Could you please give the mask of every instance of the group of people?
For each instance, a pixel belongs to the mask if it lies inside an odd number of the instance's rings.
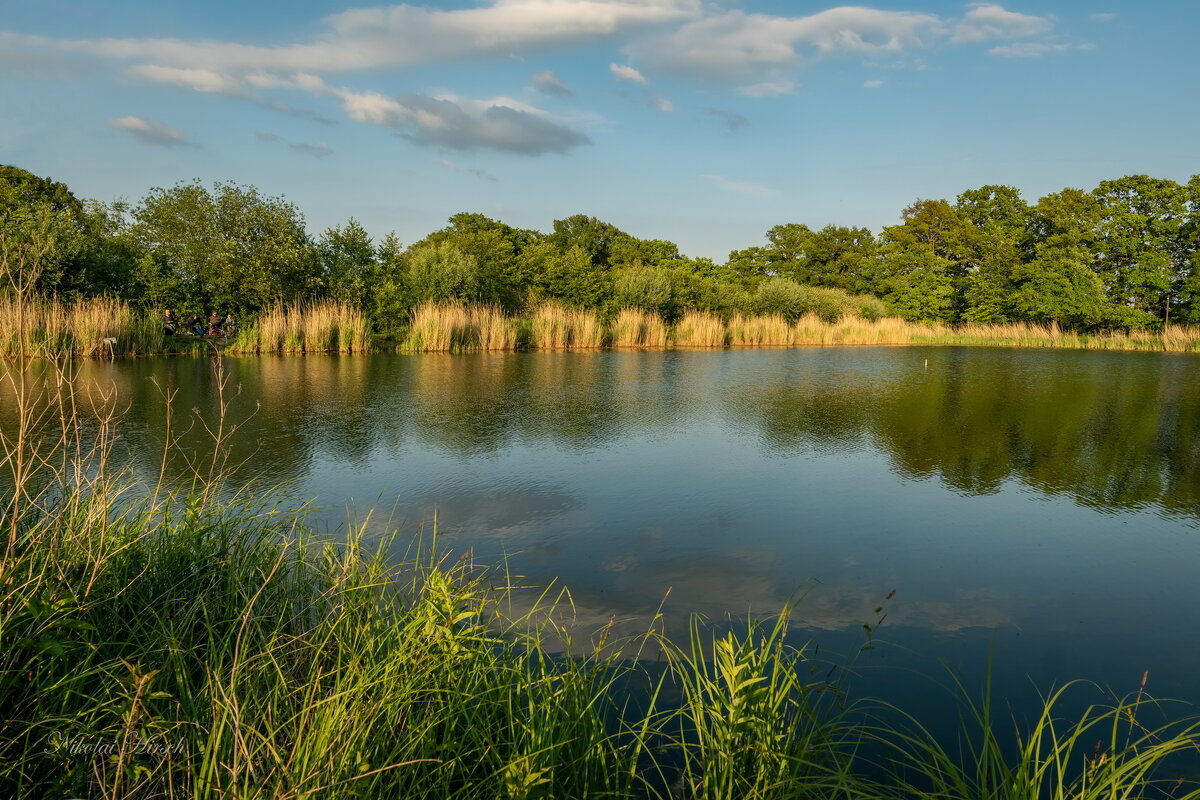
[[[195,336],[228,336],[233,334],[235,330],[235,323],[231,313],[227,313],[223,319],[214,311],[209,315],[206,327],[202,317],[198,314],[191,315],[183,332]],[[176,318],[170,309],[164,312],[163,329],[165,335],[174,335],[178,330],[179,326]]]

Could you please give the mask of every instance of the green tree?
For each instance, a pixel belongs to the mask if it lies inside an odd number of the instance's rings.
[[[972,235],[964,235],[960,243],[960,268],[963,274],[963,301],[962,318],[971,322],[987,323],[1011,321],[1019,314],[1012,303],[1015,290],[1014,272],[1025,258],[1028,240],[1027,227],[1030,210],[1017,189],[1009,186],[988,185],[959,194],[955,206],[955,212],[975,229]]]
[[[670,320],[674,315],[674,289],[671,277],[665,270],[648,267],[634,267],[620,270],[614,273],[614,295],[615,305],[619,308],[632,307],[654,312]]]
[[[1172,309],[1187,287],[1188,268],[1184,245],[1187,210],[1187,190],[1175,181],[1135,175],[1102,182],[1094,192],[1102,212],[1098,241],[1099,267],[1111,299],[1119,305],[1127,306],[1148,321],[1170,322]]]
[[[479,281],[479,267],[474,258],[464,253],[449,242],[417,244],[406,254],[404,281],[412,306],[427,301],[439,301],[453,299],[470,301],[478,299]]]
[[[573,246],[564,253],[551,237],[543,237],[527,246],[520,255],[521,268],[530,280],[530,300],[555,299],[577,307],[604,308],[613,300],[613,283],[610,271],[596,268],[589,253],[581,246]]]
[[[333,299],[347,303],[356,308],[364,309],[370,306],[370,294],[373,280],[378,270],[375,247],[369,233],[352,217],[345,225],[326,229],[316,244],[316,251],[320,272],[324,281],[326,294]]]
[[[133,213],[135,221],[131,234],[139,252],[136,276],[147,298],[157,303],[173,303],[192,309],[231,309],[250,314],[277,300],[292,301],[313,295],[320,287],[320,276],[298,208],[282,199],[263,196],[254,187],[217,182],[211,192],[199,183],[152,189]]]

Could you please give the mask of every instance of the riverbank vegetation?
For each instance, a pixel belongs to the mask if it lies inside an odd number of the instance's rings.
[[[234,489],[222,481],[232,423],[211,426],[213,459],[187,462],[195,480],[182,493],[137,484],[113,465],[109,448],[120,432],[121,397],[94,397],[95,416],[83,425],[71,412],[79,398],[67,363],[35,382],[4,366],[0,378],[22,399],[16,425],[3,431],[0,578],[0,792],[10,798],[560,798],[904,798],[1200,796],[1189,759],[1200,757],[1200,724],[1184,709],[1152,702],[1140,688],[1125,700],[1093,692],[1096,703],[1067,718],[1058,690],[1031,717],[991,711],[998,699],[961,688],[962,726],[956,741],[939,740],[904,710],[850,698],[827,681],[792,628],[804,605],[767,620],[714,628],[696,621],[683,641],[668,640],[655,617],[642,634],[618,640],[609,625],[593,631],[573,627],[569,593],[550,589],[531,602],[502,569],[484,570],[429,543],[396,563],[393,539],[350,524],[339,536],[320,538],[278,493]],[[171,458],[172,402],[166,394],[164,461]],[[227,383],[220,358],[213,361],[214,381]]]
[[[997,339],[1004,330],[1021,331],[1015,343],[1031,339],[1028,331],[1063,331],[1088,337],[1174,331],[1164,341],[1175,341],[1186,327],[1200,325],[1200,175],[1185,183],[1139,175],[1104,181],[1090,191],[1070,187],[1029,203],[1012,186],[988,185],[960,193],[954,200],[917,200],[879,233],[857,226],[779,224],[766,231],[765,243],[731,251],[724,263],[687,256],[667,239],[637,238],[614,225],[580,214],[553,221],[550,232],[520,229],[475,213],[454,214],[445,227],[405,246],[393,235],[374,238],[353,219],[315,236],[308,234],[300,208],[252,188],[223,182],[210,188],[196,183],[151,189],[138,204],[78,200],[65,185],[14,167],[0,167],[0,240],[12,262],[38,262],[37,277],[25,281],[29,289],[70,305],[90,297],[120,298],[132,308],[157,316],[167,307],[182,315],[233,312],[243,325],[282,307],[332,303],[361,315],[372,336],[404,343],[412,335],[418,308],[454,300],[534,323],[516,336],[548,347],[590,347],[598,339],[653,347],[664,333],[644,327],[662,321],[668,330],[692,313],[715,315],[727,325],[740,318],[781,316],[790,326],[810,313],[831,325],[850,318],[874,321],[890,316],[908,322],[951,327],[962,340]],[[609,330],[570,332],[545,317],[547,308],[596,315]],[[324,331],[307,332],[273,348],[259,342],[247,349],[342,349]],[[787,339],[765,322],[737,326],[729,340]],[[647,316],[617,324],[627,309]],[[1020,326],[991,328],[981,338],[973,326]],[[1057,335],[1034,333],[1032,339],[1059,340]],[[410,349],[426,349],[425,339],[410,342]]]

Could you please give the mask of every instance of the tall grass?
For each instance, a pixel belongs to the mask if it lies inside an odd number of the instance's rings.
[[[531,344],[539,350],[592,349],[602,346],[605,338],[603,326],[597,314],[591,310],[567,307],[553,302],[546,302],[534,309],[530,323]]]
[[[146,354],[161,351],[163,340],[160,323],[134,311],[123,301],[110,298],[92,298],[68,305],[55,299],[11,294],[0,294],[0,358],[11,358],[23,354],[27,357],[103,357]]]
[[[725,346],[727,337],[726,327],[719,316],[706,312],[690,311],[683,314],[675,326],[673,333],[673,343],[679,347],[718,348]]]
[[[370,349],[369,325],[364,314],[345,303],[330,301],[321,301],[316,303],[287,306],[279,303],[236,332],[227,344],[227,351],[234,353],[277,353],[364,352]]]
[[[787,346],[793,344],[794,328],[780,315],[769,315],[747,316],[736,313],[729,323],[730,344],[736,346]]]
[[[1008,710],[998,716],[989,678],[981,699],[976,699],[955,679],[961,724],[957,748],[937,739],[914,717],[891,706],[887,723],[871,732],[887,753],[892,779],[878,787],[876,795],[893,798],[932,797],[959,800],[983,798],[1100,800],[1153,797],[1200,797],[1200,789],[1181,774],[1181,765],[1200,756],[1200,721],[1193,717],[1173,720],[1165,716],[1172,709],[1144,695],[1145,675],[1141,687],[1134,695],[1088,706],[1079,714],[1064,717],[1058,709],[1068,695],[1087,689],[1078,682],[1069,683],[1044,697],[1031,723],[1022,724]]]
[[[498,307],[485,305],[468,305],[455,301],[426,302],[414,309],[407,338],[400,345],[402,350],[417,352],[441,352],[479,350],[514,350],[517,342],[517,323],[505,315]]]
[[[614,347],[646,347],[661,348],[667,345],[667,327],[659,315],[636,308],[625,308],[620,310],[613,323],[611,340]]]

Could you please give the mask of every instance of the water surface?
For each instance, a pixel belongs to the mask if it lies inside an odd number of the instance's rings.
[[[242,476],[263,475],[319,502],[323,526],[375,509],[372,529],[401,528],[399,548],[437,519],[443,545],[510,568],[534,586],[557,580],[571,589],[578,631],[587,632],[614,617],[632,631],[662,607],[675,631],[694,611],[714,617],[771,613],[802,591],[798,634],[821,646],[820,653],[859,673],[869,692],[925,703],[946,702],[923,676],[939,675],[942,658],[978,683],[991,650],[1002,689],[1017,693],[1085,677],[1124,692],[1134,690],[1147,668],[1155,694],[1199,700],[1200,649],[1189,642],[1193,614],[1200,600],[1200,357],[1164,354],[909,347],[770,350],[227,358],[229,418],[243,423],[229,446]],[[157,476],[165,422],[163,394],[175,393],[176,431],[194,414],[213,420],[218,380],[207,359],[177,358],[82,363],[81,378],[130,400],[119,447],[141,473]],[[179,442],[178,451],[204,453],[211,439],[195,425]],[[183,483],[188,475],[176,458],[168,477]],[[864,626],[876,629],[869,652]]]

